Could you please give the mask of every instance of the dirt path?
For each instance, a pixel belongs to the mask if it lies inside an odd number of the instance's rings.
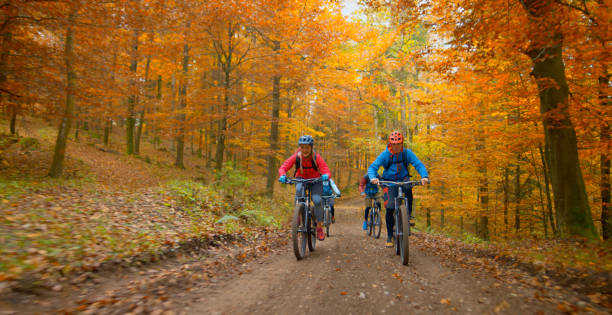
[[[384,247],[384,229],[380,239],[368,238],[361,229],[357,211],[359,204],[337,206],[337,223],[332,226],[332,236],[317,244],[316,252],[309,252],[304,260],[297,262],[289,246],[279,254],[259,262],[253,272],[241,275],[232,281],[219,282],[201,289],[195,294],[199,297],[191,301],[181,310],[189,314],[244,314],[248,313],[289,314],[321,313],[336,314],[425,313],[520,313],[553,313],[558,312],[552,304],[536,300],[535,290],[522,286],[509,286],[505,283],[485,275],[479,275],[461,268],[444,266],[438,257],[417,246],[412,247],[409,266],[402,266],[393,250]],[[418,243],[418,234],[411,243]]]
[[[470,256],[454,257],[451,250],[438,245],[436,238],[417,233],[411,237],[410,264],[403,267],[393,250],[384,247],[385,229],[380,239],[368,238],[361,229],[361,201],[341,201],[337,207],[337,223],[332,226],[332,236],[317,244],[316,252],[308,252],[304,260],[296,261],[290,244],[284,234],[263,240],[248,253],[240,252],[241,248],[226,242],[203,253],[182,259],[172,260],[129,272],[96,276],[94,280],[58,294],[45,293],[37,296],[15,296],[7,307],[0,299],[0,314],[45,314],[49,313],[118,314],[314,314],[397,314],[401,313],[452,314],[506,314],[607,313],[605,309],[586,302],[586,297],[553,283],[539,283],[523,272],[509,268],[492,267],[496,262]],[[481,261],[481,266],[463,262],[470,259]]]

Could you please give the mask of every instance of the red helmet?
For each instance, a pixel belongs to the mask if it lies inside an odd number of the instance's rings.
[[[395,131],[391,133],[389,137],[389,143],[392,144],[396,144],[403,143],[403,136],[400,132],[396,131]]]

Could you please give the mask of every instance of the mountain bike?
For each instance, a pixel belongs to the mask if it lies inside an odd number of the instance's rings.
[[[333,194],[329,196],[322,196],[324,213],[324,219],[323,224],[325,228],[325,232],[328,237],[330,236],[330,227],[332,223],[331,206],[330,204],[332,200],[338,197],[337,195]]]
[[[368,236],[373,236],[378,239],[380,236],[382,228],[381,211],[381,207],[380,203],[375,198],[371,198],[371,204],[369,212],[367,219],[368,231]]]
[[[304,192],[300,194],[300,193],[296,191],[294,212],[292,222],[292,238],[294,253],[297,259],[299,260],[303,259],[306,253],[306,243],[311,252],[315,250],[316,242],[316,222],[314,214],[314,205],[311,204],[311,186],[321,181],[321,178],[308,179],[294,178],[287,178],[286,184],[302,184]]]
[[[380,184],[387,186],[394,185],[392,184],[398,185],[398,194],[394,201],[395,203],[395,207],[394,216],[395,222],[393,234],[394,238],[394,247],[397,255],[400,255],[401,259],[403,265],[407,265],[409,258],[409,235],[411,234],[410,229],[413,224],[410,224],[410,221],[407,210],[408,200],[404,193],[404,188],[408,190],[417,185],[422,185],[421,181],[407,181],[403,182],[389,181],[379,181]]]

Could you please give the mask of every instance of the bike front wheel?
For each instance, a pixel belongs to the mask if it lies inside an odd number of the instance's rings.
[[[326,231],[326,236],[329,237],[330,235],[331,217],[331,210],[330,208],[326,208],[324,214],[324,223]]]
[[[395,220],[394,229],[394,247],[396,255],[400,255],[401,253],[401,236],[402,238],[401,231],[402,231],[401,224],[401,219],[398,214],[399,210],[400,209],[396,208],[393,217],[394,215],[394,222]]]
[[[409,223],[408,214],[406,210],[406,206],[402,205],[400,208],[399,214],[401,225],[401,229],[397,230],[402,232],[401,238],[400,249],[400,254],[401,260],[403,265],[407,265],[409,260],[409,231],[410,227]]]
[[[294,253],[297,259],[300,260],[304,258],[306,250],[307,228],[306,224],[305,209],[304,204],[299,203],[295,206],[293,218],[292,223],[292,238]]]
[[[370,209],[367,218],[367,232],[368,236],[372,236],[373,232],[374,213],[374,209]]]
[[[311,252],[315,250],[316,244],[317,235],[316,230],[316,224],[314,220],[313,219],[313,214],[311,210],[307,218],[307,226],[308,236],[307,238],[308,242],[308,247]]]
[[[375,238],[379,238],[381,233],[382,227],[381,217],[380,213],[380,209],[376,208],[374,212],[373,227],[373,231]]]

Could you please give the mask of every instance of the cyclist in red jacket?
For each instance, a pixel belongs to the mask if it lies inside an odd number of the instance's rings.
[[[314,140],[312,136],[308,135],[304,135],[299,138],[298,144],[300,148],[290,157],[285,161],[279,169],[279,181],[284,183],[286,180],[286,173],[295,165],[296,170],[293,177],[308,179],[321,177],[323,181],[327,181],[331,176],[329,168],[321,156],[314,152]],[[322,200],[321,196],[323,191],[323,183],[319,182],[311,186],[311,190],[312,200],[315,206],[315,217],[317,224],[317,237],[320,241],[325,239],[325,235],[322,228],[323,220],[323,213]],[[296,184],[296,194],[300,196],[304,195],[304,190],[302,184]]]

